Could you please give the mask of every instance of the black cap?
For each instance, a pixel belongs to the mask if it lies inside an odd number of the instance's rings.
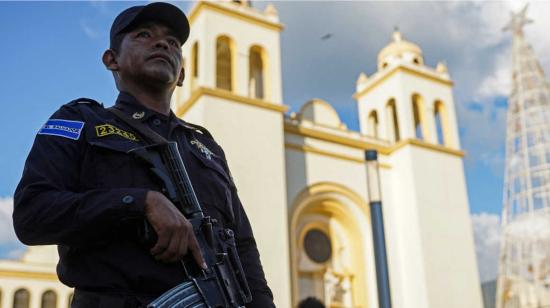
[[[181,10],[172,4],[161,2],[156,2],[143,6],[134,6],[127,9],[120,13],[115,19],[111,27],[110,34],[110,47],[113,48],[120,39],[117,35],[129,32],[137,26],[146,22],[153,21],[161,22],[173,30],[176,37],[183,46],[189,35],[190,29],[187,18]]]

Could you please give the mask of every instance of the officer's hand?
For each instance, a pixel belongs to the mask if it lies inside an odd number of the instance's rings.
[[[199,266],[206,269],[206,264],[195,236],[193,230],[191,223],[186,219],[174,205],[174,204],[161,193],[156,191],[150,191],[146,194],[145,205],[145,213],[146,217],[156,232],[158,237],[157,243],[150,251],[156,260],[167,262],[177,262],[190,250]]]

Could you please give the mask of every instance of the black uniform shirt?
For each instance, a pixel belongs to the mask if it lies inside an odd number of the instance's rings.
[[[144,144],[131,129],[101,105],[91,100],[79,99],[63,106],[53,115],[39,132],[26,162],[22,178],[16,190],[13,218],[16,234],[22,242],[28,245],[58,244],[60,259],[57,269],[60,280],[67,285],[85,290],[156,296],[182,282],[185,276],[180,264],[168,264],[155,261],[147,249],[140,244],[136,232],[136,221],[143,221],[145,195],[150,190],[162,190],[160,185],[141,162],[126,152]],[[234,230],[239,254],[253,295],[253,302],[246,307],[274,307],[271,292],[266,283],[250,224],[240,201],[229,171],[223,150],[203,127],[184,122],[172,113],[168,116],[147,109],[129,94],[120,93],[115,107],[145,123],[168,140],[176,141],[198,198],[205,214],[214,217],[226,227]]]

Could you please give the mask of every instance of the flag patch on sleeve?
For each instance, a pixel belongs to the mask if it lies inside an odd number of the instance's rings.
[[[39,131],[38,134],[41,135],[50,135],[63,137],[75,140],[79,139],[81,132],[84,126],[84,122],[80,121],[75,121],[59,119],[49,119]]]

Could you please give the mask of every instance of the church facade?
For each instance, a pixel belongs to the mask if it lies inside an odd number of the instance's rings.
[[[390,43],[378,54],[378,70],[370,75],[360,74],[354,95],[358,107],[360,132],[349,130],[329,103],[320,99],[313,99],[305,103],[297,113],[287,114],[288,107],[283,103],[280,38],[283,28],[275,8],[270,5],[262,12],[250,7],[246,1],[232,2],[198,1],[188,15],[193,30],[183,50],[186,80],[173,96],[173,110],[187,121],[205,126],[224,148],[240,197],[252,224],[267,279],[274,293],[277,307],[295,307],[305,297],[317,297],[328,307],[378,307],[379,302],[370,207],[369,184],[365,160],[365,150],[377,150],[379,165],[385,239],[392,306],[402,308],[481,307],[481,294],[474,249],[463,166],[464,153],[460,147],[452,90],[453,83],[445,65],[441,63],[434,68],[425,66],[421,48],[406,40],[396,30]],[[31,307],[42,307],[45,292],[52,291],[56,296],[56,307],[66,307],[72,291],[56,282],[54,264],[42,265],[49,248],[33,248],[24,261],[0,261],[1,308],[11,307],[21,290],[25,290]]]

